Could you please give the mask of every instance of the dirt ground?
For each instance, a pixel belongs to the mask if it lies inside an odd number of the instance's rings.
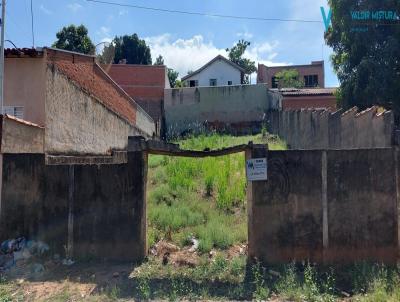
[[[10,288],[12,301],[104,301],[108,300],[135,301],[138,282],[134,276],[135,270],[140,269],[140,265],[112,263],[75,263],[69,266],[65,265],[59,260],[30,259],[18,261],[15,266],[1,274]],[[186,268],[198,266],[200,257],[195,249],[186,248],[182,249],[166,241],[160,241],[150,251],[149,255],[154,261],[164,265],[168,263],[175,267]],[[227,260],[241,255],[245,255],[247,251],[246,245],[237,245],[230,248],[226,253]],[[208,256],[211,262],[217,252],[211,251]]]

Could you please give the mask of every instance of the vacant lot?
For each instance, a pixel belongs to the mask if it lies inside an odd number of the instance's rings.
[[[50,254],[42,258],[17,263],[11,270],[0,275],[0,302],[7,301],[128,301],[153,299],[176,300],[259,300],[282,301],[400,301],[400,268],[367,263],[361,263],[345,267],[326,267],[305,263],[289,264],[272,267],[264,267],[256,261],[249,262],[246,256],[247,224],[245,193],[246,188],[243,152],[232,155],[207,159],[175,158],[163,156],[150,156],[148,180],[148,234],[149,256],[143,264],[103,264],[78,261],[71,266],[64,266]],[[285,145],[276,137],[265,135],[237,137],[215,135],[188,138],[179,142],[182,148],[199,150],[220,148],[245,143],[251,140],[256,143],[268,143],[270,149],[284,149]]]
[[[198,240],[198,251],[202,254],[209,252],[213,249],[225,250],[233,245],[245,244],[247,240],[246,195],[245,163],[244,152],[235,154],[202,159],[173,157],[152,155],[149,158],[148,190],[148,220],[149,224],[148,243],[150,247],[162,239],[166,240],[181,247],[185,247],[194,239]],[[236,137],[213,134],[214,135],[202,135],[179,141],[181,148],[194,150],[217,149],[230,146],[247,143],[251,140],[255,143],[269,143],[270,149],[284,149],[285,145],[279,140],[273,137],[251,136]]]

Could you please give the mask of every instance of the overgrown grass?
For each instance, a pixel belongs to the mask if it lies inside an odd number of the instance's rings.
[[[188,237],[193,236],[199,239],[199,252],[206,253],[213,248],[225,249],[232,245],[246,242],[247,238],[245,160],[243,152],[226,156],[205,158],[206,159],[183,158],[153,155],[149,156],[148,215],[149,221],[148,242],[150,246],[162,238],[168,239],[182,246],[189,242]],[[268,143],[270,149],[285,149],[285,144],[274,136],[243,136],[237,137],[215,134],[203,134],[196,137],[190,137],[177,142],[184,149],[198,150],[217,149],[247,143],[251,140],[255,143]]]

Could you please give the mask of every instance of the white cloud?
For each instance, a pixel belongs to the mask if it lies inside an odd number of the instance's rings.
[[[219,48],[214,45],[212,41],[205,41],[203,35],[196,35],[188,39],[179,39],[173,40],[170,34],[166,33],[165,34],[145,38],[147,44],[150,46],[153,60],[160,54],[163,56],[165,64],[169,67],[178,71],[180,77],[185,76],[189,70],[196,70],[219,54],[227,56],[225,48]],[[271,61],[277,56],[276,48],[279,44],[277,41],[267,42],[251,44],[244,56],[258,63],[262,63],[269,66],[284,65],[288,64],[285,62],[275,62]]]
[[[238,36],[236,37],[242,38],[248,40],[253,38],[253,34],[247,31],[243,32],[240,32],[236,34]]]
[[[72,4],[68,4],[67,7],[69,9],[73,12],[75,13],[76,12],[82,8],[82,5],[81,5],[77,3],[70,3]]]
[[[129,12],[125,9],[121,9],[120,11],[119,9],[118,15],[121,16],[129,14],[127,13]]]
[[[52,15],[53,13],[52,11],[48,9],[42,4],[41,3],[40,7],[39,7],[42,12],[48,15]]]

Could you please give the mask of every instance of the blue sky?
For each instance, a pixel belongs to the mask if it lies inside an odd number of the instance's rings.
[[[231,46],[241,38],[252,42],[246,56],[258,62],[268,65],[307,64],[314,60],[325,60],[326,87],[338,86],[337,79],[332,69],[329,59],[332,50],[325,45],[323,37],[324,29],[319,6],[327,7],[327,0],[248,0],[244,1],[212,0],[168,0],[109,0],[115,2],[163,8],[229,15],[235,15],[268,18],[301,19],[322,21],[320,23],[268,22],[219,18],[215,17],[174,14],[113,6],[79,0],[33,0],[34,20],[35,46],[49,46],[54,42],[56,32],[64,26],[70,24],[84,24],[89,30],[89,34],[94,43],[109,41],[116,35],[137,33],[141,38],[145,38],[151,48],[153,60],[161,53],[167,65],[179,71],[181,77],[189,70],[195,70],[218,54],[226,54],[224,49]],[[30,0],[8,0],[6,10],[6,39],[12,40],[18,47],[32,47],[30,8]]]

